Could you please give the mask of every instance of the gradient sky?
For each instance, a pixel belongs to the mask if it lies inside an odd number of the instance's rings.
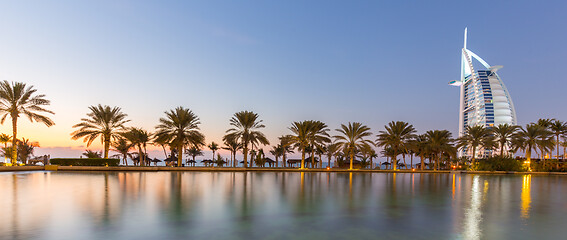
[[[19,81],[33,85],[50,99],[56,125],[50,128],[21,119],[19,136],[39,141],[41,146],[35,153],[64,157],[77,157],[86,147],[82,141],[70,140],[71,127],[85,116],[90,105],[102,104],[121,107],[132,121],[130,125],[152,130],[165,111],[180,105],[192,109],[200,118],[207,143],[218,142],[229,127],[229,119],[236,111],[251,110],[259,113],[266,126],[265,132],[273,144],[281,134],[287,134],[292,121],[311,119],[324,121],[333,129],[349,121],[358,121],[369,125],[375,134],[392,119],[411,122],[420,133],[432,129],[447,129],[457,134],[459,89],[446,84],[451,80],[459,78],[464,27],[469,29],[468,48],[491,64],[505,66],[499,72],[514,101],[519,123],[523,125],[541,118],[567,119],[567,114],[563,108],[567,98],[564,92],[567,87],[563,66],[567,55],[567,34],[565,30],[567,1],[264,1],[4,1],[0,2],[0,80]],[[0,132],[11,133],[11,125],[7,122],[0,126]],[[150,153],[151,157],[164,158],[156,149]],[[98,141],[90,149],[101,149]]]

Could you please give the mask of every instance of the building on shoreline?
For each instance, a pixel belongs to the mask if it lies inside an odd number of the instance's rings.
[[[467,30],[465,27],[464,42],[461,58],[461,73],[460,80],[454,80],[448,84],[460,87],[459,131],[459,137],[463,136],[467,126],[473,126],[482,125],[490,128],[502,124],[506,124],[516,125],[517,121],[516,114],[512,100],[508,91],[504,84],[496,72],[503,67],[498,65],[492,66],[467,48]],[[465,148],[459,151],[458,156],[469,156],[473,154]],[[476,155],[483,155],[484,150],[480,148]]]

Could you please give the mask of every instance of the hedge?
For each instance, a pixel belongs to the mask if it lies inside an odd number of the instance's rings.
[[[120,161],[119,159],[113,159],[93,158],[53,158],[49,161],[51,165],[70,166],[107,166],[105,165],[112,166],[118,166],[118,165]]]

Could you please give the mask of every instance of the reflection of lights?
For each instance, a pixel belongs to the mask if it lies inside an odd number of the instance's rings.
[[[481,235],[481,231],[479,227],[480,222],[482,219],[481,213],[482,197],[482,193],[480,189],[480,183],[479,176],[477,175],[473,177],[473,183],[471,191],[471,203],[470,207],[466,210],[465,215],[465,220],[464,233],[465,239],[480,239]],[[485,182],[485,191],[487,188],[487,182]]]
[[[525,219],[529,218],[529,213],[531,201],[531,175],[525,175],[524,174],[522,183],[521,202],[521,217]]]

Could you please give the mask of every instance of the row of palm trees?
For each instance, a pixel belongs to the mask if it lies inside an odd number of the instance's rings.
[[[391,160],[393,169],[397,168],[398,158],[401,154],[404,162],[407,155],[413,160],[413,156],[419,156],[421,160],[420,168],[425,168],[424,160],[428,159],[434,162],[434,169],[439,169],[441,162],[456,158],[457,151],[469,156],[473,166],[478,154],[484,157],[499,152],[501,156],[513,154],[520,150],[524,152],[529,163],[533,150],[544,160],[555,148],[558,159],[560,144],[564,149],[565,156],[567,123],[554,119],[541,119],[524,127],[505,124],[491,127],[477,126],[467,127],[462,137],[454,139],[448,130],[431,130],[419,135],[411,124],[399,121],[390,122],[377,135],[375,141],[369,139],[373,135],[366,125],[356,122],[341,125],[334,137],[329,134],[330,130],[326,124],[320,121],[310,120],[293,122],[289,128],[291,134],[280,136],[279,141],[270,151],[276,158],[276,168],[278,163],[278,158],[282,157],[284,166],[289,166],[286,160],[287,155],[296,150],[301,153],[301,169],[306,166],[306,154],[310,154],[311,167],[315,167],[315,155],[322,161],[322,155],[326,155],[330,166],[331,157],[350,159],[349,169],[353,169],[355,158],[371,161],[378,156],[373,147],[383,147],[382,154]],[[83,139],[89,146],[98,137],[104,146],[103,157],[108,159],[111,146],[124,160],[132,155],[129,151],[136,147],[141,166],[145,164],[147,144],[154,144],[171,150],[171,157],[177,156],[177,165],[181,167],[183,152],[194,159],[205,145],[205,137],[199,130],[200,121],[196,114],[183,106],[165,112],[165,117],[160,118],[153,134],[141,128],[124,126],[130,121],[119,107],[97,105],[89,107],[90,113],[77,124],[72,127],[77,129],[70,135],[72,139]],[[13,136],[4,142],[9,152],[4,153],[16,164],[18,147],[9,148],[5,143],[11,139],[13,146],[17,146],[17,124],[19,116],[25,116],[31,121],[51,126],[55,123],[44,113],[55,114],[44,107],[51,103],[32,86],[19,82],[1,81],[0,86],[0,124],[4,122],[9,116],[12,121]],[[242,151],[244,158],[244,166],[251,167],[254,161],[263,155],[262,147],[270,143],[261,130],[265,126],[257,113],[249,111],[242,111],[234,114],[229,120],[231,128],[227,130],[223,139],[224,147],[212,142],[209,146],[213,153],[220,148],[230,150],[232,165],[236,166],[236,153]],[[323,164],[319,160],[319,168]]]

